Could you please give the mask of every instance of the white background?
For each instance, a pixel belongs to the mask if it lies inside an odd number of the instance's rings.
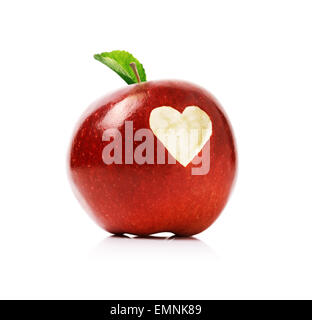
[[[0,5],[0,225],[0,298],[79,298],[112,299],[189,298],[193,299],[246,298],[312,298],[312,168],[312,43],[312,1],[206,1],[9,1],[3,0]],[[93,59],[92,54],[121,48],[130,51],[144,64],[148,79],[178,78],[194,82],[205,87],[217,97],[230,117],[237,140],[239,156],[239,172],[236,187],[226,208],[215,224],[192,240],[156,239],[115,239],[96,225],[84,212],[73,195],[66,174],[66,155],[72,132],[78,118],[92,101],[106,93],[126,85],[117,75]]]

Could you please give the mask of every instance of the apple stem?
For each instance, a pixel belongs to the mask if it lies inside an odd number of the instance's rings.
[[[137,67],[135,62],[131,62],[130,65],[130,66],[132,69],[135,75],[138,82],[139,83],[141,83],[141,80],[138,72]]]

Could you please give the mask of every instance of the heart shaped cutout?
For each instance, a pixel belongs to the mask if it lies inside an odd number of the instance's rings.
[[[203,110],[196,106],[187,106],[182,113],[175,109],[169,106],[164,106],[153,109],[149,119],[150,127],[154,134],[162,143],[171,155],[181,164],[185,167],[190,163],[201,150],[209,139],[212,133],[212,123],[209,116]]]

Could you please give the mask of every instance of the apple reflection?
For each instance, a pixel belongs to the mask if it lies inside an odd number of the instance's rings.
[[[195,237],[179,237],[160,234],[158,235],[145,237],[122,235],[113,235],[106,238],[99,243],[91,252],[91,258],[99,259],[103,258],[104,259],[115,257],[120,257],[128,259],[160,259],[165,258],[166,261],[181,259],[183,260],[188,259],[205,259],[218,260],[219,258],[212,248],[203,241]]]

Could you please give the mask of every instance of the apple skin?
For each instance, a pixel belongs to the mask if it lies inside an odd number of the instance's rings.
[[[179,236],[190,236],[201,232],[210,226],[220,214],[228,199],[236,176],[237,162],[235,142],[231,126],[223,110],[213,97],[204,89],[188,82],[172,80],[152,81],[131,85],[100,99],[92,104],[80,120],[74,133],[69,154],[69,176],[75,193],[78,199],[89,213],[102,228],[114,234],[126,233],[144,236],[160,232],[171,232]],[[192,163],[185,167],[178,163],[172,164],[153,164],[118,164],[106,165],[102,159],[102,150],[108,142],[102,140],[103,130],[117,127],[123,136],[123,151],[124,143],[125,121],[133,121],[134,131],[143,128],[149,128],[149,115],[154,108],[162,106],[170,106],[182,113],[186,107],[196,105],[208,114],[212,122],[213,130],[210,140],[210,169],[207,175],[191,175]],[[134,149],[141,142],[134,142]],[[156,160],[156,136],[154,152]],[[166,160],[168,154],[166,149]]]

